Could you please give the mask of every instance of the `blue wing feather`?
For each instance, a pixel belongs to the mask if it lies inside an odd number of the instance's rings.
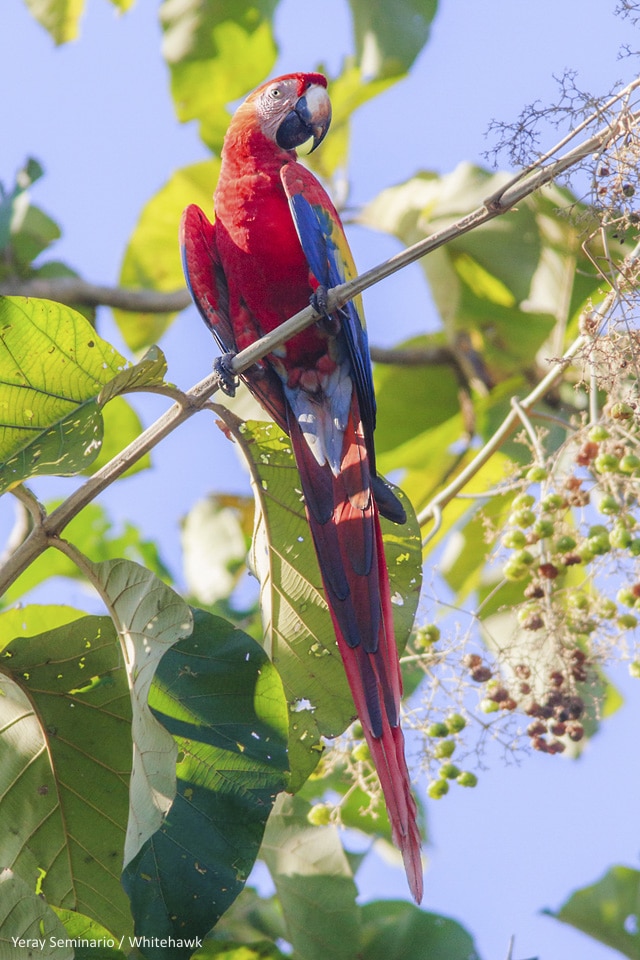
[[[313,175],[297,164],[283,167],[282,177],[300,242],[311,271],[320,285],[328,289],[354,278],[356,272],[341,222],[330,201]],[[357,393],[370,462],[374,467],[375,459],[373,440],[376,418],[376,408],[368,341],[360,297],[350,301],[338,311],[341,322],[341,333],[344,337],[352,369],[353,382]],[[309,199],[305,194],[305,187],[309,188]]]

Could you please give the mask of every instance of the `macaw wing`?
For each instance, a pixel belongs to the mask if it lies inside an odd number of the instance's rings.
[[[226,279],[217,254],[214,226],[198,206],[192,203],[184,211],[180,226],[180,242],[184,274],[191,295],[202,317],[214,336],[222,352],[230,352],[236,349],[235,338],[228,308],[228,291]]]
[[[301,245],[311,271],[321,286],[328,289],[345,282],[356,276],[355,266],[341,222],[327,194],[312,174],[298,163],[283,165],[281,176]],[[341,325],[352,367],[353,380],[358,399],[367,446],[371,464],[375,464],[373,434],[375,427],[376,409],[368,343],[361,300],[359,295],[339,310]]]
[[[215,229],[201,209],[192,203],[183,213],[180,228],[180,241],[184,273],[188,288],[201,315],[223,353],[235,353],[237,349],[232,319],[229,312],[229,296],[227,280],[218,256],[215,238]],[[272,417],[283,430],[287,431],[287,420],[281,384],[275,373],[265,363],[258,363],[245,372],[241,377]]]

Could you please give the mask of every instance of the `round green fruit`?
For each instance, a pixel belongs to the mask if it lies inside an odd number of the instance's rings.
[[[478,779],[476,775],[469,771],[462,771],[456,779],[457,783],[464,787],[472,788],[476,786],[478,782]]]
[[[442,722],[436,722],[429,725],[427,729],[427,736],[434,738],[443,738],[448,736],[449,730],[447,724]]]
[[[546,468],[540,465],[533,465],[527,472],[525,476],[527,480],[533,483],[538,483],[544,481],[548,476],[548,472]]]
[[[428,796],[432,799],[440,799],[448,793],[449,789],[449,782],[445,779],[439,779],[428,785],[427,792]]]
[[[439,773],[439,777],[449,780],[457,779],[461,772],[459,768],[455,764],[451,763],[444,763],[440,768]]]
[[[332,807],[326,804],[316,804],[308,810],[307,819],[309,823],[315,826],[324,826],[329,824],[331,820]]]
[[[449,759],[455,751],[456,745],[455,741],[450,739],[443,740],[436,744],[433,751],[434,756],[438,759]]]
[[[446,722],[449,732],[454,734],[462,731],[466,726],[467,722],[464,716],[458,713],[454,713],[447,717]]]

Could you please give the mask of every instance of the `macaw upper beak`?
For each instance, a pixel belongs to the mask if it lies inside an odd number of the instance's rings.
[[[285,150],[295,149],[313,137],[312,153],[321,142],[327,133],[331,120],[331,105],[329,97],[325,88],[318,84],[312,84],[304,95],[299,98],[295,106],[284,119],[278,128],[276,136],[276,143]]]

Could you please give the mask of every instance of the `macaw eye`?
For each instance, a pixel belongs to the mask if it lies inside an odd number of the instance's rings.
[[[270,93],[271,97],[275,99],[279,99],[282,95],[281,89],[277,87],[275,87],[270,90]]]

